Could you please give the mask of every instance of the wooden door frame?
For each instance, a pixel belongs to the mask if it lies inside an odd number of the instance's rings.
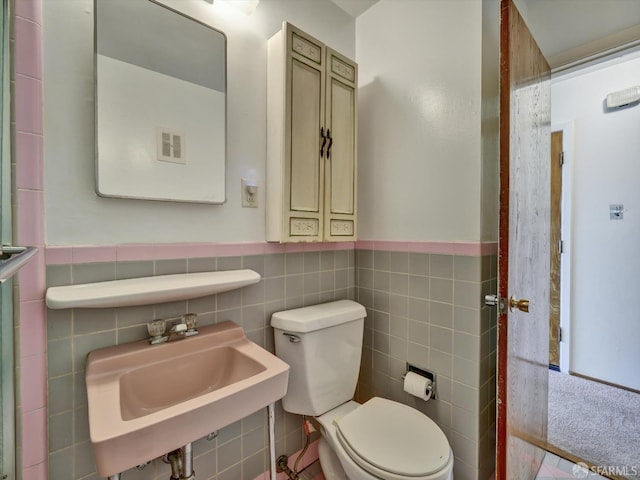
[[[571,333],[571,313],[572,309],[571,288],[572,231],[573,197],[573,170],[575,161],[574,152],[574,122],[570,122],[552,123],[551,132],[563,131],[563,149],[565,161],[562,174],[562,219],[561,228],[564,247],[561,264],[561,297],[560,302],[561,306],[560,323],[563,333],[563,340],[560,345],[560,368],[562,372],[568,373],[570,369]]]
[[[508,28],[503,28],[504,22],[509,22],[509,1],[500,0],[500,56],[499,131],[499,241],[497,278],[499,299],[506,299],[508,294],[508,269],[500,266],[508,266],[509,244],[509,203],[510,161],[510,88],[509,51],[510,45]],[[496,480],[507,480],[507,456],[499,453],[505,452],[507,447],[507,403],[499,399],[506,399],[507,391],[507,367],[508,363],[507,322],[507,315],[506,310],[498,306],[497,335],[496,410],[496,469],[495,476]]]
[[[562,189],[563,185],[562,174],[564,159],[563,155],[564,135],[563,130],[551,131],[550,177],[551,206],[551,225],[550,236],[551,240],[550,251],[550,278],[549,327],[549,367],[560,368],[560,353],[561,309],[562,305],[561,296],[562,291],[561,286],[562,246]]]

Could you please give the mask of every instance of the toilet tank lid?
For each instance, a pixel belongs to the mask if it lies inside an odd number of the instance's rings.
[[[332,302],[278,312],[274,313],[271,318],[271,326],[275,328],[290,332],[305,333],[365,318],[367,313],[363,306],[353,301],[347,300],[340,300]]]

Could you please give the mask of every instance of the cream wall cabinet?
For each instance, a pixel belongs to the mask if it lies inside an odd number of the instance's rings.
[[[267,152],[267,202],[266,229],[268,241],[289,242],[333,241],[351,241],[356,239],[357,157],[357,65],[311,36],[285,22],[282,29],[268,41]]]

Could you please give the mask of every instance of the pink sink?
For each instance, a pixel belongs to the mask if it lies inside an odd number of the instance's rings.
[[[103,477],[108,477],[160,456],[232,423],[282,398],[286,393],[289,368],[287,364],[246,338],[243,329],[232,322],[228,321],[211,326],[199,328],[199,335],[156,345],[143,341],[110,347],[91,352],[87,358],[86,375],[90,432],[98,474]]]

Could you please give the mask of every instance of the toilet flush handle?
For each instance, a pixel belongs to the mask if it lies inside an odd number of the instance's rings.
[[[283,335],[288,337],[290,342],[294,343],[298,343],[302,340],[301,339],[300,337],[296,335],[291,333],[283,332]]]

